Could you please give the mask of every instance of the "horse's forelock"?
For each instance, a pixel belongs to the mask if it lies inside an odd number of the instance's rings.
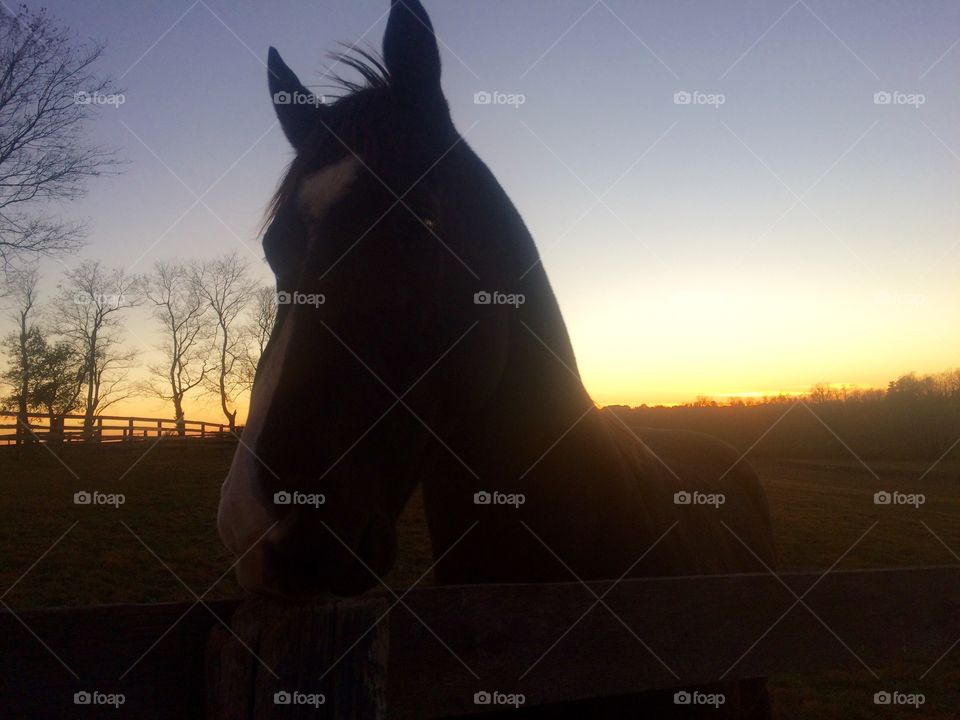
[[[360,82],[333,75],[331,89],[342,92],[333,103],[324,106],[325,112],[319,119],[310,142],[292,161],[267,208],[261,230],[265,230],[287,204],[294,201],[305,178],[322,167],[322,154],[327,136],[334,134],[333,142],[339,152],[347,152],[359,157],[368,157],[372,150],[377,115],[370,112],[368,100],[375,96],[390,92],[390,75],[380,59],[372,53],[354,47],[347,52],[331,56],[334,63],[353,69],[360,75]]]

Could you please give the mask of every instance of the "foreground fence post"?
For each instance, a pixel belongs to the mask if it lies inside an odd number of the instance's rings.
[[[314,602],[299,604],[256,597],[247,600],[236,610],[231,623],[233,633],[218,624],[210,634],[207,644],[205,718],[209,720],[257,720],[271,718],[335,718],[344,720],[381,719],[386,718],[386,685],[389,644],[388,618],[382,618],[389,606],[384,597]]]

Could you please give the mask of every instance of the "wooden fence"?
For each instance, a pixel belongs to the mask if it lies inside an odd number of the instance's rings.
[[[483,703],[485,693],[522,694],[527,708],[613,697],[645,690],[685,687],[760,676],[868,668],[879,670],[908,663],[929,667],[960,638],[960,567],[800,573],[637,579],[622,581],[597,605],[569,630],[596,600],[581,583],[460,586],[415,589],[398,601],[391,593],[372,593],[357,599],[297,604],[254,598],[244,601],[32,610],[0,613],[0,695],[5,717],[115,717],[111,708],[75,704],[75,692],[122,693],[124,718],[342,718],[427,718],[473,714],[505,708]],[[296,691],[304,701],[322,697],[322,705],[286,704]],[[610,581],[589,583],[593,591],[602,595]]]
[[[92,426],[88,432],[84,428],[84,416],[72,414],[52,418],[48,415],[31,413],[27,415],[27,428],[20,422],[18,412],[0,412],[0,445],[19,444],[37,442],[56,444],[60,443],[81,442],[109,443],[158,438],[164,436],[207,439],[232,437],[227,425],[202,421],[182,420],[178,423],[176,419],[100,415],[93,418]]]

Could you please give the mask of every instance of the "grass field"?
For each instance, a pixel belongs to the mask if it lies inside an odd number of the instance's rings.
[[[184,585],[209,599],[237,596],[240,590],[229,572],[231,559],[220,544],[214,524],[220,485],[234,448],[224,444],[183,444],[164,439],[154,447],[144,444],[122,447],[67,447],[59,459],[44,448],[30,448],[20,456],[15,449],[0,449],[0,595],[13,608],[133,602],[187,601],[194,598]],[[770,499],[781,569],[827,570],[876,520],[876,526],[836,567],[840,569],[960,564],[960,502],[960,461],[948,458],[923,477],[931,462],[871,462],[869,470],[853,458],[848,461],[800,461],[761,459],[755,463]],[[865,671],[841,672],[821,676],[773,678],[773,690],[779,716],[792,718],[953,717],[960,704],[960,645],[921,682],[917,679],[936,658],[924,667],[875,668],[883,682],[879,684]],[[400,561],[386,581],[394,587],[408,587],[431,563],[430,545],[420,497],[416,496],[400,522]],[[925,693],[927,702],[919,710],[878,708],[872,704],[872,693],[882,688]],[[875,506],[872,493],[882,489],[925,494],[926,502],[917,509]],[[73,504],[74,493],[82,490],[124,494],[125,502],[118,508]],[[944,638],[944,651],[956,638]]]

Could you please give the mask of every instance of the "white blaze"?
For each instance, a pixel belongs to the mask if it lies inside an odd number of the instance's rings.
[[[265,418],[280,380],[283,361],[288,349],[291,334],[290,323],[285,323],[275,341],[258,376],[252,392],[248,417],[229,472],[222,486],[218,515],[218,530],[225,545],[237,555],[241,554],[262,536],[275,520],[257,497],[257,477],[260,472],[271,473],[255,455],[258,440],[264,426]]]
[[[320,221],[331,207],[339,200],[344,197],[358,174],[360,163],[353,155],[349,155],[343,159],[320,170],[304,179],[298,192],[297,199],[298,207],[314,221]]]
[[[220,536],[226,546],[239,556],[261,537],[274,522],[274,518],[257,496],[257,478],[261,473],[272,474],[255,455],[258,440],[263,429],[266,415],[280,381],[283,362],[288,350],[292,333],[290,324],[286,322],[272,343],[265,364],[261,368],[251,395],[250,408],[240,444],[234,456],[230,470],[222,486],[218,515],[218,528]],[[362,164],[352,154],[347,157],[316,172],[304,179],[298,192],[296,201],[300,210],[314,222],[321,221],[329,208],[346,195]],[[246,565],[257,565],[261,553],[255,550],[245,561]]]

